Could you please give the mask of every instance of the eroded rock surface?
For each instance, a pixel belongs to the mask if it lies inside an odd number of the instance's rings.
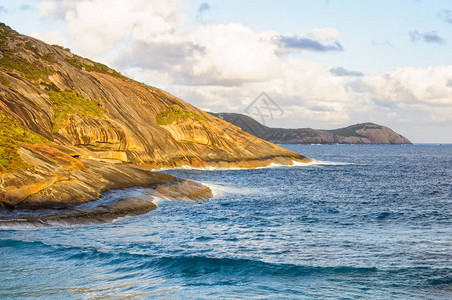
[[[185,166],[202,167],[241,167],[248,168],[261,167],[274,163],[289,165],[294,161],[310,161],[305,157],[255,137],[230,124],[207,113],[162,90],[134,81],[103,65],[73,54],[67,49],[19,34],[4,24],[0,24],[0,113],[4,117],[0,123],[4,134],[0,135],[0,204],[8,208],[40,208],[79,205],[99,198],[100,194],[108,190],[136,186],[159,188],[162,193],[180,197],[195,196],[204,199],[212,194],[208,188],[167,175],[153,172],[153,169]],[[138,199],[129,203],[141,203]],[[22,128],[17,133],[13,128]],[[117,204],[116,209],[125,205]]]

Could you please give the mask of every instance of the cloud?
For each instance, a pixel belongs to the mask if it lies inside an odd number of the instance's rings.
[[[257,33],[240,24],[217,24],[215,25],[203,25],[187,30],[178,31],[168,35],[146,41],[135,41],[125,48],[117,57],[114,63],[121,67],[139,67],[151,69],[154,73],[158,70],[171,73],[171,82],[189,85],[241,85],[247,82],[260,82],[272,79],[280,75],[279,64],[279,57],[275,54],[279,46],[267,40],[264,34]]]
[[[311,33],[308,34],[308,36],[315,40],[320,41],[334,40],[338,39],[339,35],[339,31],[337,29],[329,27],[325,27],[327,28],[318,28],[314,29]]]
[[[292,48],[301,49],[319,52],[344,51],[343,47],[340,43],[336,41],[330,44],[323,44],[320,42],[309,38],[303,37],[291,36],[287,36],[281,35],[279,40],[282,46],[286,48]]]
[[[339,32],[333,28],[318,28],[307,34],[311,38],[298,36],[288,37],[272,31],[257,32],[248,27],[236,23],[226,24],[204,24],[183,28],[188,5],[184,1],[132,0],[125,7],[122,0],[88,0],[72,1],[68,0],[54,1],[45,0],[40,2],[38,7],[41,14],[51,20],[64,20],[69,38],[73,45],[68,46],[80,54],[120,67],[122,72],[127,74],[129,69],[141,69],[160,78],[167,78],[171,84],[240,86],[244,83],[263,82],[281,77],[281,59],[280,54],[302,49],[319,52],[336,51],[344,51],[340,42],[325,43],[321,41],[337,39]],[[204,13],[212,8],[205,2],[198,7],[198,12]]]
[[[331,68],[330,71],[333,75],[338,76],[361,76],[365,75],[363,73],[358,71],[354,71],[348,70],[342,67],[333,67],[335,68]]]
[[[212,9],[212,6],[206,2],[204,2],[199,6],[197,10],[197,14],[196,18],[198,22],[202,24],[207,23],[205,19],[205,15]]]
[[[309,110],[313,111],[322,112],[335,112],[335,109],[331,107],[325,106],[312,106],[308,108],[310,109]]]
[[[180,43],[162,42],[157,44],[142,41],[138,41],[131,46],[128,50],[115,61],[115,64],[122,68],[147,68],[157,70],[163,70],[177,72],[178,67],[182,65],[188,65],[188,63],[193,63],[189,59],[197,55],[203,55],[203,49],[194,44],[189,42]]]
[[[448,87],[452,87],[452,79],[448,79],[446,87],[447,86]]]
[[[383,100],[375,98],[371,100],[375,103],[376,106],[392,109],[396,109],[398,106],[398,104],[393,102]]]
[[[452,90],[447,87],[452,73],[452,66],[439,66],[435,67],[418,68],[408,67],[398,68],[390,72],[367,75],[362,78],[358,81],[359,85],[355,85],[360,93],[364,92],[368,98],[377,99],[387,102],[400,103],[415,105],[421,104],[433,107],[447,107],[452,114]]]
[[[69,11],[69,7],[73,9],[75,5],[73,1],[66,0],[58,1],[45,0],[43,1],[38,2],[38,10],[41,15],[47,18],[52,20],[59,19],[64,19],[67,11]]]
[[[424,33],[420,33],[417,31],[411,31],[410,34],[410,38],[412,42],[415,42],[419,40],[422,40],[427,43],[438,44],[444,44],[445,42],[446,41],[442,38],[434,31]]]
[[[211,10],[211,5],[206,2],[202,3],[199,7],[197,11],[199,12],[197,13],[203,13],[209,10],[210,8]]]
[[[65,21],[67,31],[74,45],[83,55],[92,56],[108,53],[128,41],[150,41],[166,35],[171,35],[185,20],[185,2],[174,0],[161,1],[155,0],[140,0],[128,1],[126,6],[122,0],[83,0],[77,1],[63,0],[58,2],[52,1],[43,1],[38,4],[38,8],[41,14],[50,19],[60,19]]]
[[[441,11],[438,15],[439,17],[448,23],[452,24],[452,10],[445,9]]]
[[[54,31],[46,32],[42,33],[37,31],[32,31],[27,34],[29,35],[41,40],[42,40],[49,44],[56,44],[61,46],[68,47],[69,43],[66,37],[63,36],[60,32]]]

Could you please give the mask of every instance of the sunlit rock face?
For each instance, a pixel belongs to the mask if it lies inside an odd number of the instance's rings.
[[[310,161],[305,157],[255,137],[228,123],[202,111],[165,91],[134,81],[103,65],[73,54],[69,50],[56,45],[52,46],[33,38],[21,35],[3,24],[0,27],[0,96],[1,129],[6,133],[1,136],[4,146],[0,147],[0,170],[2,177],[0,184],[0,202],[7,206],[50,206],[65,203],[77,204],[99,198],[99,193],[108,189],[134,185],[145,186],[166,183],[174,179],[161,174],[152,173],[152,169],[186,166],[201,167],[241,167],[248,168],[261,167],[274,163],[289,165],[296,161]],[[21,129],[15,133],[13,128]]]

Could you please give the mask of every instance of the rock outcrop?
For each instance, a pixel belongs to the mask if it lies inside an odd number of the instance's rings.
[[[295,161],[309,161],[305,157],[253,136],[230,124],[207,113],[160,89],[143,84],[126,77],[104,65],[76,55],[58,45],[49,45],[36,39],[19,34],[4,24],[0,24],[0,205],[7,207],[39,208],[81,204],[97,199],[101,193],[110,189],[137,186],[157,188],[163,184],[172,186],[171,191],[167,188],[168,194],[187,196],[204,199],[212,194],[208,188],[200,188],[197,184],[151,171],[155,169],[186,166],[199,167],[237,167],[250,168],[266,166],[271,163],[291,164]],[[128,203],[143,203],[135,200]]]
[[[306,128],[295,129],[275,128],[267,127],[248,116],[242,114],[230,113],[210,113],[213,115],[241,128],[245,131],[258,137],[273,143],[282,144],[412,144],[408,139],[387,127],[371,123],[356,124],[348,127],[332,130],[325,130]]]

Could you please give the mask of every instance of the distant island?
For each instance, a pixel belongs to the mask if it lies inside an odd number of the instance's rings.
[[[352,125],[344,128],[329,130],[306,128],[293,129],[277,128],[268,127],[260,123],[251,117],[243,114],[233,113],[214,113],[210,112],[210,114],[228,122],[255,136],[273,143],[280,144],[397,144],[412,144],[408,139],[389,128],[384,126],[372,123],[364,123]]]

